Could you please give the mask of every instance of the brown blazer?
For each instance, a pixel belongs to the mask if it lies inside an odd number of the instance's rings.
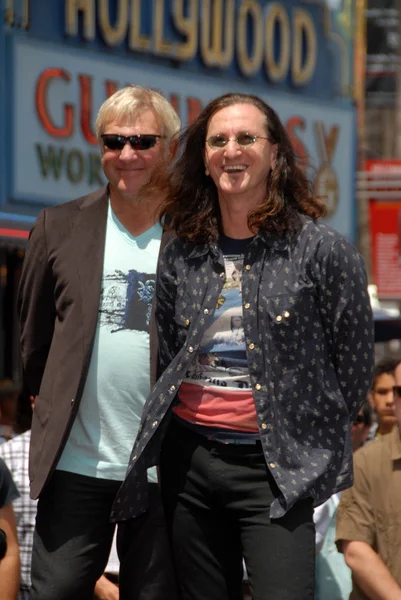
[[[108,203],[108,188],[103,189],[68,203],[44,209],[40,214],[31,232],[23,267],[19,291],[18,308],[20,317],[21,345],[25,377],[31,394],[36,397],[33,414],[29,468],[32,498],[37,498],[53,471],[64,447],[78,410],[89,366],[97,323],[102,275]],[[157,367],[157,338],[154,321],[152,317],[150,342],[151,379],[154,384]],[[162,239],[161,250],[168,240],[169,235],[165,232]]]

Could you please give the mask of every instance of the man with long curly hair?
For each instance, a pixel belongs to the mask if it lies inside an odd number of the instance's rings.
[[[156,320],[159,334],[161,377],[148,399],[126,479],[114,506],[114,518],[123,519],[146,510],[146,499],[141,493],[147,467],[160,463],[161,487],[183,600],[240,600],[244,556],[253,598],[260,600],[313,600],[315,549],[313,508],[352,483],[352,455],[350,429],[370,387],[373,362],[373,323],[362,256],[338,233],[319,221],[324,208],[297,164],[289,138],[275,111],[257,96],[230,93],[211,102],[183,134],[180,154],[171,171],[170,192],[161,210],[176,234],[161,256],[157,280]],[[243,343],[230,343],[231,319],[242,319]],[[242,276],[233,281],[232,265],[241,265]],[[211,354],[217,358],[212,363],[202,358]]]

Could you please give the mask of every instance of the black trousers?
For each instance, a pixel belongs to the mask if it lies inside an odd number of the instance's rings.
[[[279,490],[267,468],[260,444],[241,446],[210,441],[173,421],[170,426],[162,448],[161,461],[161,485],[168,530],[171,537],[179,587],[183,600],[242,600],[242,556],[245,560],[253,600],[314,600],[315,539],[312,499],[300,500],[283,518],[272,520],[269,515],[269,509]]]
[[[109,522],[110,511],[120,484],[114,481],[97,479],[57,470],[39,498],[32,556],[32,577],[31,600],[92,600],[97,579],[102,575],[107,563],[115,526]],[[157,484],[149,484],[150,507],[148,512],[136,519],[122,523],[118,526],[117,545],[120,562],[120,600],[176,600],[176,589],[169,542],[166,533],[163,509]]]

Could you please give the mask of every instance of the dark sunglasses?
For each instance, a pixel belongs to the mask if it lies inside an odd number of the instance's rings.
[[[393,386],[393,391],[395,396],[401,397],[401,385],[395,385],[397,386]]]
[[[101,137],[105,146],[111,150],[122,150],[127,143],[129,143],[132,149],[142,151],[147,150],[155,146],[158,139],[164,138],[164,136],[153,134],[141,134],[130,136],[125,136],[117,134],[103,134]]]

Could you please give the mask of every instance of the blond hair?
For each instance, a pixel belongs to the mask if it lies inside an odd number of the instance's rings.
[[[152,110],[159,121],[162,128],[162,134],[169,140],[179,132],[181,123],[178,115],[172,106],[161,93],[151,89],[136,85],[130,85],[117,91],[104,102],[99,110],[96,121],[96,134],[101,144],[101,136],[104,132],[106,125],[112,121],[128,121],[133,123],[141,113],[148,109]]]

